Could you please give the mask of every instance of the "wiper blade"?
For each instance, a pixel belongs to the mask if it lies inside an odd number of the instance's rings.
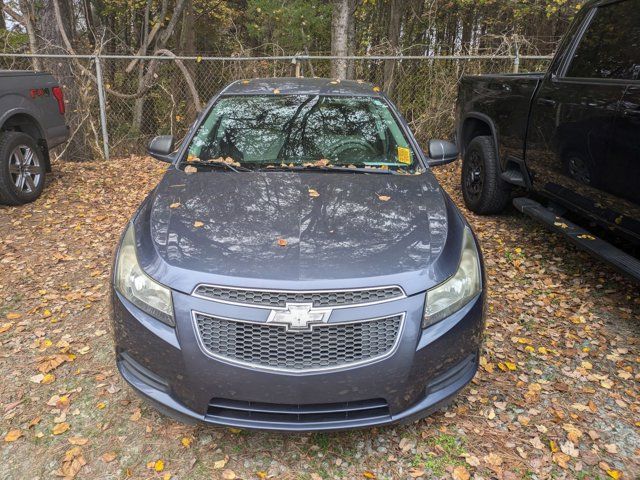
[[[389,169],[354,167],[327,166],[323,166],[309,165],[311,166],[297,165],[292,166],[286,165],[269,165],[271,166],[262,167],[256,170],[259,171],[318,171],[329,172],[352,173],[379,174],[391,174],[395,175],[399,173]]]
[[[199,160],[190,160],[181,164],[185,167],[190,165],[193,166],[202,166],[211,168],[228,169],[237,172],[248,172],[253,171],[252,169],[238,165],[233,165],[229,163],[223,162],[210,162]]]

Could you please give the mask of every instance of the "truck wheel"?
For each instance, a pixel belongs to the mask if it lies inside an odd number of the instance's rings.
[[[507,205],[511,197],[510,186],[500,176],[500,170],[492,136],[477,136],[470,142],[465,152],[463,160],[461,184],[463,196],[466,206],[472,211],[479,214],[492,214],[501,212]]]
[[[42,152],[34,139],[29,135],[19,132],[7,131],[9,132],[0,132],[0,204],[11,205],[19,205],[31,202],[39,197],[44,187],[45,181],[45,164]]]

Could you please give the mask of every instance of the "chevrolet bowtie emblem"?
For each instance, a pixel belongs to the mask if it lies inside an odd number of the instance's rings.
[[[326,323],[331,313],[331,309],[313,308],[313,304],[305,304],[287,303],[285,309],[281,310],[272,310],[267,320],[268,323],[283,325],[289,330],[301,331],[310,330],[313,324]]]

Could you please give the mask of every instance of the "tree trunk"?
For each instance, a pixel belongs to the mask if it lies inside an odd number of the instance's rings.
[[[89,112],[89,106],[83,104],[83,88],[80,76],[76,76],[72,61],[68,59],[41,59],[42,67],[53,74],[64,88],[67,114],[66,118],[73,134],[66,147],[65,156],[70,159],[77,160],[86,160],[92,158],[93,148],[88,141],[91,137],[85,119],[85,112]],[[33,4],[36,23],[36,29],[40,45],[38,51],[51,54],[66,54],[62,35],[57,24],[54,1],[58,1],[62,20],[62,25],[71,42],[75,39],[71,36],[75,29],[72,26],[73,19],[71,7],[67,0],[43,0]]]
[[[331,56],[347,56],[349,43],[349,27],[351,12],[349,7],[351,2],[348,0],[333,0],[333,7],[331,31]],[[343,79],[347,78],[347,61],[343,59],[333,59],[331,67],[331,77],[339,79]]]
[[[389,44],[390,50],[389,54],[394,55],[400,55],[400,36],[401,26],[402,0],[390,0],[389,5],[389,13],[387,35],[387,39]],[[394,76],[397,60],[385,60],[384,67],[384,87],[385,91],[389,96],[393,95],[394,85]]]

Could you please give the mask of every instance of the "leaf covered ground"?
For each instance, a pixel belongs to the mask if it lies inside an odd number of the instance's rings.
[[[125,223],[144,196],[157,182],[165,167],[150,159],[130,158],[104,163],[55,163],[45,194],[35,203],[18,208],[0,207],[0,368],[4,377],[0,385],[0,446],[2,450],[1,478],[166,478],[281,479],[370,478],[385,479],[436,478],[477,479],[564,478],[640,478],[640,287],[514,211],[495,217],[476,217],[465,211],[480,238],[488,271],[489,291],[486,341],[479,374],[447,410],[410,425],[332,434],[272,434],[221,428],[183,426],[156,413],[135,395],[117,375],[109,330],[108,283],[114,247]],[[438,169],[436,174],[455,201],[462,205],[457,185],[458,165]]]

